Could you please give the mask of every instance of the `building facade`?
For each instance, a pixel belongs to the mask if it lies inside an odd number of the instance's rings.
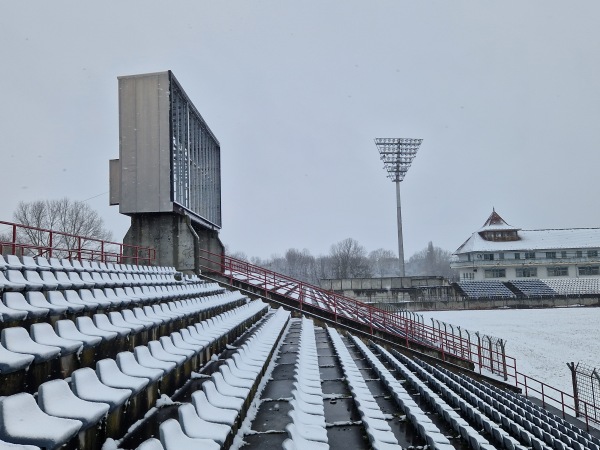
[[[497,280],[502,281],[532,278],[546,279],[551,278],[561,279],[574,278],[600,278],[600,228],[541,229],[535,230],[525,230],[509,225],[494,210],[482,227],[471,235],[454,253],[454,257],[451,267],[458,270],[461,281],[480,281]]]

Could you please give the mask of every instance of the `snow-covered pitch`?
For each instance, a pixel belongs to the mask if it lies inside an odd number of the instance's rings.
[[[565,363],[572,362],[582,362],[593,367],[600,367],[600,341],[599,336],[600,308],[571,307],[567,308],[513,310],[515,309],[424,312],[426,323],[430,322],[429,317],[507,340],[506,354],[517,359],[517,370],[522,373],[568,393],[572,394],[571,372]]]

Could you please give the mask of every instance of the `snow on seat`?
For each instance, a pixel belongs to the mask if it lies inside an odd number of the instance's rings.
[[[110,406],[111,411],[124,404],[131,395],[131,390],[127,389],[119,389],[110,387],[102,383],[99,379],[95,371],[89,368],[82,368],[73,372],[71,377],[72,381],[72,391],[81,399],[93,402],[106,403]]]
[[[290,437],[284,441],[282,445],[284,450],[303,450],[307,449],[314,450],[328,450],[329,446],[327,443],[306,439],[300,431],[298,426],[293,423],[291,423],[286,426],[286,430]]]
[[[457,407],[467,415],[469,419],[482,426],[491,437],[500,445],[506,448],[520,448],[519,441],[511,436],[507,432],[491,421],[487,419],[483,413],[477,409],[479,407],[477,397],[470,392],[463,388],[462,392],[467,399],[467,403],[454,393],[460,391],[458,382],[452,380],[437,369],[418,359],[414,361],[397,352],[393,352],[399,359],[394,358],[392,354],[377,345],[378,349],[389,363],[400,371],[409,382],[416,382],[422,385],[420,390],[423,394],[425,399],[432,403],[436,396],[424,383],[416,378],[412,371],[419,373],[434,385],[437,379],[442,381],[452,389],[440,389],[441,393],[450,404],[444,410],[442,417],[449,418],[455,430],[459,432],[465,441],[475,450],[490,448],[489,442],[460,418],[451,407]],[[495,413],[499,423],[502,418],[496,409],[485,404],[485,409]],[[428,367],[434,376],[429,375],[423,368]],[[435,436],[430,437],[435,441]],[[408,368],[401,365],[406,364]],[[536,443],[543,446],[541,442]],[[453,416],[457,420],[452,420]],[[535,437],[528,435],[529,438]]]
[[[211,404],[208,400],[205,393],[200,389],[192,394],[191,399],[194,406],[199,417],[208,422],[227,425],[232,428],[235,423],[238,415],[237,410],[218,407]]]
[[[176,347],[173,342],[171,338],[167,336],[163,336],[158,339],[163,348],[166,352],[172,355],[178,355],[182,356],[187,360],[191,359],[196,353],[195,351],[186,348]]]
[[[302,437],[310,441],[314,441],[328,443],[327,431],[324,425],[322,426],[319,420],[311,420],[306,417],[306,414],[300,412],[292,409],[288,413],[298,432]],[[313,416],[316,418],[321,416]]]
[[[8,350],[18,353],[33,355],[36,363],[48,361],[59,356],[61,351],[60,347],[39,344],[32,340],[26,329],[21,327],[10,327],[2,330],[0,338],[3,346]]]
[[[0,450],[40,450],[39,446],[30,445],[14,444],[6,442],[0,440]]]
[[[30,291],[26,293],[25,297],[28,303],[35,307],[40,308],[47,309],[50,311],[49,315],[62,315],[68,312],[69,308],[64,305],[54,304],[49,302],[43,292],[35,291]]]
[[[214,440],[222,446],[226,440],[231,431],[231,427],[227,425],[207,421],[199,417],[195,407],[190,403],[182,404],[178,409],[178,414],[179,422],[185,434],[190,437],[195,438],[201,438]]]
[[[109,304],[113,307],[120,307],[125,304],[130,303],[125,299],[121,299],[115,296],[109,297],[104,290],[103,290],[96,287],[91,290],[91,292],[94,298],[102,304]]]
[[[154,438],[150,438],[140,444],[135,450],[165,450],[162,444],[158,439]],[[1,447],[0,450],[2,450]]]
[[[40,275],[37,271],[31,270],[26,270],[24,273],[24,277],[27,282],[30,283],[30,290],[54,290],[58,289],[59,285],[58,281],[52,279],[52,277],[47,277],[46,279],[42,279]]]
[[[67,382],[63,380],[54,380],[42,383],[38,389],[38,404],[43,411],[52,416],[79,420],[83,424],[82,429],[86,429],[99,423],[108,412],[110,407],[105,403],[85,401],[75,395],[71,390]]]
[[[131,310],[128,309],[120,311],[123,317],[128,323],[135,324],[139,324],[143,325],[147,329],[151,329],[156,325],[155,322],[149,319],[142,315],[138,316]]]
[[[213,440],[192,438],[188,437],[183,431],[178,421],[174,419],[169,419],[162,423],[159,428],[160,440],[166,450],[218,450],[222,447]]]
[[[5,292],[3,295],[3,303],[9,308],[14,310],[18,310],[27,312],[27,318],[41,318],[45,317],[49,314],[50,310],[46,308],[40,308],[32,305],[27,302],[22,292]]]
[[[133,334],[137,334],[145,330],[148,327],[140,321],[135,319],[133,315],[129,316],[132,317],[134,321],[129,320],[124,318],[123,312],[113,312],[108,312],[108,317],[112,325],[123,328],[128,328]]]
[[[72,284],[73,288],[76,289],[82,289],[88,286],[87,285],[83,280],[82,281],[78,273],[74,271],[67,271],[66,273],[68,278]]]
[[[138,394],[148,385],[149,381],[147,378],[134,377],[126,374],[121,371],[115,360],[107,358],[97,362],[96,367],[96,372],[100,381],[107,386],[119,389],[129,389],[134,394]]]
[[[87,335],[101,337],[104,342],[113,340],[118,336],[118,332],[102,330],[97,327],[94,323],[90,317],[85,316],[81,316],[76,318],[76,325],[80,332]]]
[[[35,357],[31,354],[24,354],[11,351],[6,349],[4,346],[0,345],[0,374],[5,374],[15,372],[20,370],[27,369],[33,361]]]
[[[6,269],[9,270],[15,270],[20,271],[24,269],[25,267],[23,263],[21,261],[18,256],[14,255],[7,255],[5,256],[6,264]]]
[[[164,374],[168,373],[172,371],[176,368],[177,364],[175,361],[165,360],[160,359],[153,356],[148,347],[144,346],[138,346],[134,348],[134,353],[135,357],[139,364],[145,367],[162,370]]]
[[[8,307],[2,302],[0,300],[0,322],[5,322],[20,321],[25,319],[28,315],[27,311],[13,309]],[[2,288],[1,279],[0,281],[0,289]],[[0,278],[2,275],[0,271]]]
[[[83,342],[78,340],[72,340],[63,338],[57,335],[52,326],[48,323],[37,323],[30,326],[30,335],[33,340],[39,344],[51,346],[59,347],[61,351],[61,356],[78,352],[83,346]]]
[[[102,337],[98,336],[94,336],[82,333],[76,326],[74,322],[70,320],[60,320],[55,323],[55,330],[58,336],[65,339],[75,341],[79,341],[83,342],[85,348],[90,348],[96,346],[102,342]]]
[[[247,374],[243,377],[238,376],[233,373],[230,366],[226,364],[222,364],[219,368],[225,382],[232,386],[250,389],[253,387],[255,378],[251,374]]]
[[[154,358],[164,361],[174,362],[179,366],[184,364],[187,359],[185,355],[173,353],[166,351],[161,342],[157,341],[149,341],[147,346],[151,353]]]
[[[48,415],[40,409],[32,395],[25,393],[21,393],[0,399],[0,439],[18,444],[35,445],[49,449],[58,449],[69,441],[72,437],[76,435],[82,426],[81,421],[55,417]]]
[[[25,284],[23,283],[18,283],[10,280],[6,278],[4,272],[0,271],[0,290],[5,291],[21,291],[25,289]]]
[[[134,354],[130,352],[122,352],[117,355],[116,361],[119,368],[124,374],[134,377],[145,378],[150,382],[156,382],[160,380],[164,373],[163,369],[147,367],[140,364],[136,359]]]
[[[117,333],[119,337],[125,338],[131,334],[132,330],[130,327],[123,327],[115,325],[110,321],[107,315],[103,314],[94,314],[93,319],[94,324],[101,330]]]
[[[244,400],[238,397],[232,395],[224,394],[218,391],[213,381],[209,380],[202,384],[202,389],[206,395],[209,402],[214,406],[219,408],[230,409],[240,412],[244,404]]]
[[[88,311],[94,311],[99,307],[98,303],[94,302],[92,303],[88,301],[83,301],[78,292],[72,289],[64,290],[64,296],[66,301],[73,304],[80,305],[84,306],[84,309]]]
[[[65,269],[61,262],[58,258],[52,257],[48,260],[52,271],[56,272],[57,271],[65,271]],[[69,269],[67,270],[73,270],[72,266],[69,265]]]
[[[111,301],[105,297],[104,298],[100,297],[95,297],[90,289],[79,289],[79,295],[82,301],[97,305],[100,308],[109,308],[113,306]]]
[[[214,382],[215,386],[220,393],[225,395],[230,396],[236,397],[245,400],[249,396],[250,392],[250,388],[244,387],[234,386],[228,383],[224,378],[222,372],[215,372],[211,377],[212,381]]]
[[[73,282],[69,278],[66,272],[60,271],[47,272],[52,274],[54,279],[55,279],[59,285],[59,289],[65,290],[73,288]],[[53,279],[43,273],[42,274],[42,280],[49,278],[51,280]]]
[[[52,267],[48,259],[42,256],[39,256],[35,257],[35,263],[37,266],[37,270],[40,271],[52,271]]]
[[[383,414],[378,406],[366,384],[365,380],[337,331],[333,328],[327,327],[328,332],[336,353],[341,363],[343,370],[356,403],[371,444],[374,449],[380,448],[386,444],[394,445],[400,448],[397,440],[385,420]]]

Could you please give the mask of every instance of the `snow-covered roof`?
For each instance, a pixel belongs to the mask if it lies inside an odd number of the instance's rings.
[[[474,252],[520,251],[537,250],[568,249],[577,249],[600,248],[600,228],[570,228],[568,229],[552,229],[520,230],[518,233],[520,239],[515,241],[491,241],[483,239],[478,232],[473,233],[470,238],[455,251],[455,254],[460,254]]]
[[[500,231],[509,230],[516,231],[520,229],[509,225],[494,209],[484,224],[477,232],[492,231]]]

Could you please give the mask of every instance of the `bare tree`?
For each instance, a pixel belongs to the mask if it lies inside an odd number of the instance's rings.
[[[398,258],[393,251],[380,248],[369,253],[369,260],[372,272],[375,276],[382,277],[399,276]]]
[[[366,250],[355,240],[350,237],[331,246],[330,255],[332,262],[333,273],[336,278],[348,278],[371,277],[371,270],[368,259],[366,255]]]
[[[78,248],[90,250],[100,250],[100,243],[94,240],[108,241],[112,239],[111,231],[105,229],[103,220],[97,212],[84,202],[65,198],[57,200],[41,200],[30,202],[20,202],[13,214],[13,220],[18,223],[39,229],[18,228],[17,241],[27,246],[61,249],[59,253],[54,254],[60,257],[71,256],[67,250],[73,250]],[[51,243],[49,233],[41,230],[48,230],[57,231],[66,234],[53,234]],[[90,238],[92,239],[82,239],[78,237]]]
[[[451,252],[434,246],[432,242],[429,242],[427,247],[411,256],[407,264],[407,275],[413,275],[418,276],[420,275],[443,276],[447,278],[451,278],[454,276],[454,272],[450,267]]]

